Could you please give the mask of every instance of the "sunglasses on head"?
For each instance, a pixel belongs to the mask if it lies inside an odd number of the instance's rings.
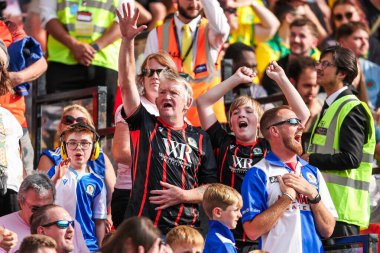
[[[82,123],[87,124],[87,119],[84,117],[80,117],[76,118],[72,116],[68,115],[67,115],[63,117],[61,122],[66,125],[71,125],[75,123],[75,122],[78,123]]]
[[[56,221],[42,225],[40,226],[45,227],[49,227],[54,225],[61,229],[65,229],[69,227],[70,224],[74,229],[74,220],[70,221],[64,220],[58,220]]]
[[[225,8],[224,11],[225,12],[232,14],[235,14],[237,12],[237,8],[227,7],[229,8]]]
[[[337,13],[339,14],[334,14],[334,19],[337,21],[342,21],[344,16],[347,20],[350,20],[352,18],[353,14],[352,12],[347,12],[343,14]]]
[[[268,129],[273,126],[277,126],[282,125],[286,123],[287,123],[293,126],[296,126],[301,123],[301,120],[297,118],[290,118],[290,119],[278,122],[273,124],[266,128]]]
[[[160,74],[164,69],[143,69],[142,72],[143,75],[147,77],[151,77],[155,74],[153,73],[156,73],[158,77]]]

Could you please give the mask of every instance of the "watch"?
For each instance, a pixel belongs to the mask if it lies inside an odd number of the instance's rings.
[[[97,52],[100,50],[99,45],[97,43],[93,43],[91,44],[90,44],[93,49]]]
[[[314,199],[310,199],[308,198],[309,203],[312,204],[316,204],[320,202],[321,201],[321,197],[319,193],[318,193]]]

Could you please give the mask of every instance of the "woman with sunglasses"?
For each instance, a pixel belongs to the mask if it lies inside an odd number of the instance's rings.
[[[107,191],[107,231],[108,233],[112,226],[111,214],[110,211],[112,194],[115,183],[115,174],[114,169],[107,155],[101,151],[98,158],[93,161],[88,161],[88,165],[93,169],[93,171],[104,179]],[[85,107],[77,104],[73,104],[65,107],[59,124],[57,130],[58,137],[63,132],[69,128],[69,126],[75,123],[86,123],[95,129],[94,123],[92,117]],[[60,144],[58,140],[57,144],[58,147],[54,150],[46,150],[41,154],[38,166],[38,171],[46,173],[53,167],[58,165],[62,160],[60,152]]]
[[[122,104],[120,91],[118,91],[119,100],[118,101],[118,106],[115,113],[115,130],[112,147],[112,153],[114,158],[118,163],[116,182],[112,198],[111,206],[113,223],[116,229],[123,220],[129,200],[130,192],[132,187],[131,166],[132,161],[131,157],[129,127],[121,115]],[[157,52],[159,53],[150,54],[144,61],[141,67],[139,76],[137,74],[137,84],[139,91],[142,104],[150,113],[158,116],[158,110],[156,106],[155,101],[158,95],[159,77],[160,74],[163,69],[169,69],[176,72],[176,65],[168,54],[164,52]]]
[[[329,46],[336,45],[335,34],[336,30],[342,25],[351,22],[362,22],[368,25],[368,23],[363,9],[358,0],[336,0],[332,6],[331,15],[331,24],[334,32],[325,40],[321,43],[320,48],[321,49],[327,48]],[[370,35],[369,42],[369,51],[368,60],[380,65],[380,42],[374,37]]]

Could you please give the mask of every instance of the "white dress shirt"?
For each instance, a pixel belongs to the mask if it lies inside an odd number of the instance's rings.
[[[227,19],[224,14],[223,10],[217,0],[201,0],[201,1],[205,15],[209,22],[209,34],[206,36],[209,40],[211,48],[210,49],[211,56],[215,64],[221,47],[228,37],[230,29]],[[159,51],[157,32],[157,30],[155,29],[149,33],[147,40],[144,54],[146,58],[149,54],[155,53]],[[180,45],[182,44],[182,28],[184,24],[178,17],[178,13],[174,17],[174,21]],[[200,14],[199,16],[188,22],[193,37],[194,36],[198,23],[201,18]],[[194,42],[192,47],[193,57],[193,62],[194,64],[197,51],[197,46],[198,38],[196,38]]]

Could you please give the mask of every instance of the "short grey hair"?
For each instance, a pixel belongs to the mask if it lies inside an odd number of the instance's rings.
[[[191,85],[182,77],[176,72],[175,72],[170,69],[164,69],[160,74],[160,82],[164,81],[162,80],[172,81],[184,87],[185,93],[185,98],[186,102],[190,102],[188,101],[193,98],[193,91]]]
[[[24,203],[25,199],[25,195],[27,191],[31,189],[36,193],[39,195],[45,195],[50,192],[52,193],[53,200],[55,200],[55,195],[56,191],[54,185],[50,179],[47,174],[41,173],[35,173],[37,174],[33,174],[26,177],[21,184],[18,194],[18,200],[20,203]]]

